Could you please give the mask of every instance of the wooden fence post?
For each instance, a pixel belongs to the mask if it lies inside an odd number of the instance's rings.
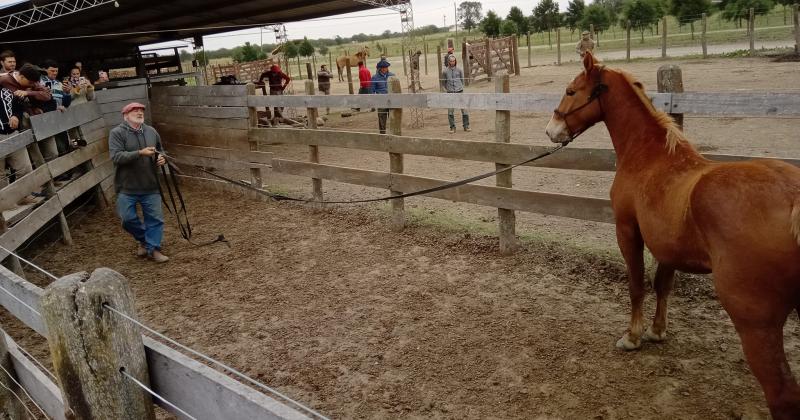
[[[442,79],[443,67],[443,58],[441,52],[441,46],[437,45],[437,66],[438,70],[437,77],[437,83],[439,87],[439,91],[442,92],[443,90],[443,83]],[[466,75],[469,70],[467,70],[466,65],[462,63],[462,67],[465,74],[465,85],[468,85],[468,78]]]
[[[34,142],[28,146],[28,151],[31,161],[35,167],[38,167],[46,164],[46,162],[39,146],[39,142]],[[65,214],[64,213],[63,208],[61,208],[58,214],[60,228],[62,235],[62,242],[67,245],[71,245],[73,242]],[[55,186],[52,178],[49,178],[44,186],[44,191],[47,198],[50,199],[56,194]],[[43,141],[53,141],[53,148],[55,148],[55,137],[51,137]]]
[[[796,3],[792,5],[793,11],[794,29],[795,43],[795,54],[800,56],[800,6]]]
[[[512,54],[513,54],[512,58],[514,70],[514,75],[519,76],[520,74],[520,67],[519,58],[518,45],[518,41],[516,36],[512,36]]]
[[[347,80],[348,84],[348,88],[349,94],[353,95],[354,93],[354,89],[353,85],[352,80],[351,61],[349,56],[348,56],[345,61],[346,69]]]
[[[666,58],[667,54],[666,55],[667,45],[667,18],[665,15],[662,19],[662,58]]]
[[[133,318],[137,318],[131,290],[126,280],[121,274],[106,268],[99,268],[90,275],[85,272],[69,275],[61,278],[47,287],[41,299],[42,318],[48,330],[48,341],[54,369],[64,398],[65,410],[75,416],[68,418],[89,420],[103,418],[126,419],[155,419],[153,405],[149,395],[122,372],[147,385],[149,378],[141,332],[134,324],[107,309],[107,305]]]
[[[28,419],[25,409],[22,403],[14,394],[21,395],[22,391],[15,381],[19,382],[12,364],[5,337],[5,333],[0,328],[0,364],[4,370],[0,375],[0,406],[0,418],[7,419]]]
[[[328,68],[331,73],[332,73],[333,62],[332,57],[332,53],[333,52],[329,51],[329,66]]]
[[[309,80],[313,80],[312,64],[307,62],[306,64],[307,78]]]
[[[302,78],[302,71],[299,54],[296,58],[298,71],[298,78]]]
[[[259,189],[263,187],[261,168],[250,168],[251,187],[252,186]],[[248,112],[249,124],[250,128],[258,128],[258,120],[257,109],[254,107],[249,107]],[[255,95],[255,85],[251,83],[246,84],[246,91],[248,96]],[[250,151],[259,151],[259,145],[257,141],[250,140],[249,147]]]
[[[561,65],[561,47],[560,28],[557,28],[556,33],[557,54],[557,65]]]
[[[626,24],[626,59],[629,63],[631,59],[631,21],[627,19]]]
[[[684,92],[682,77],[682,71],[680,67],[676,65],[664,65],[659,68],[657,74],[657,88],[658,92],[669,93],[675,93]],[[682,113],[670,113],[679,128],[683,130],[684,117]]]
[[[391,200],[392,208],[392,219],[391,226],[393,230],[398,231],[402,230],[405,226],[404,203],[404,199],[396,199]],[[403,108],[391,108],[389,115],[389,134],[397,136],[402,135],[402,120]],[[403,154],[395,153],[390,153],[390,173],[395,174],[402,174],[404,170],[404,163]],[[401,85],[399,79],[392,76],[389,80],[389,93],[396,94],[402,93]],[[390,190],[391,196],[402,195],[401,191]]]
[[[504,255],[508,255],[514,253],[517,248],[517,242],[515,232],[515,214],[514,210],[498,208],[500,253]],[[495,133],[496,142],[505,143],[510,143],[511,133],[511,120],[510,111],[506,111],[496,110]],[[495,93],[510,93],[509,74],[499,74],[495,82]],[[510,170],[496,175],[496,185],[499,187],[512,188],[512,171]],[[510,166],[505,164],[496,163],[496,169],[499,170]]]
[[[493,62],[491,56],[491,39],[487,38],[485,42],[485,69],[487,76],[487,80],[490,81],[492,80],[493,68]]]
[[[531,51],[530,32],[529,30],[526,34],[527,54],[528,54],[527,61],[527,66],[529,69],[532,65],[531,62],[532,58]]]
[[[313,199],[317,201],[323,201],[322,184],[322,179],[318,178],[312,178]],[[317,124],[318,112],[318,108],[307,108],[308,128],[314,130],[318,128]],[[317,145],[309,145],[309,161],[313,163],[319,163],[319,149]],[[305,93],[308,95],[315,95],[314,80],[305,80]],[[320,208],[324,206],[323,204],[316,205]]]
[[[424,69],[425,73],[424,73],[427,77],[428,73],[428,64],[427,57],[429,52],[427,43],[426,41],[423,45],[424,51]]]
[[[749,54],[751,57],[755,55],[755,50],[754,46],[755,40],[755,21],[754,8],[749,9],[748,23],[749,45]]]
[[[4,265],[10,270],[20,277],[25,278],[24,270],[20,261],[16,256],[9,254],[5,261]],[[7,222],[2,215],[2,213],[0,210],[0,237],[7,231]],[[0,262],[4,262],[1,259]]]
[[[407,65],[408,67],[407,61],[407,57],[408,53],[405,49],[405,45],[404,44],[401,48],[401,53],[403,60],[403,72],[404,76],[408,76],[408,70]]]
[[[100,209],[104,209],[108,206],[109,202],[108,198],[100,182],[94,188],[95,200],[96,206]],[[84,139],[84,135],[82,126],[78,126],[72,130],[75,134],[76,138]],[[93,160],[89,160],[82,165],[84,170],[88,172],[94,169],[95,167]]]
[[[703,12],[702,16],[701,27],[701,41],[703,58],[705,59],[708,57],[707,52],[707,14]]]

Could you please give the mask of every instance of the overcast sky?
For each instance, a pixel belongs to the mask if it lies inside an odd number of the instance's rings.
[[[332,38],[337,35],[348,37],[358,33],[378,34],[388,29],[394,32],[400,32],[400,21],[398,13],[387,9],[372,9],[366,11],[286,24],[287,32],[290,39],[301,39],[305,36],[309,38]],[[415,26],[419,27],[433,24],[439,26],[454,24],[455,4],[452,0],[412,0]],[[274,34],[268,30],[262,31],[258,28],[206,36],[205,41],[206,49],[228,48],[243,44],[248,41],[254,44],[275,42]],[[528,16],[539,0],[482,0],[484,16],[489,10],[493,10],[504,18],[511,7],[518,6]],[[16,3],[20,0],[0,0],[0,6]],[[568,0],[558,0],[561,11],[565,10]],[[183,42],[162,45],[187,44]]]

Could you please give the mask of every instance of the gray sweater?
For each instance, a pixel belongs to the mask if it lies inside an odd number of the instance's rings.
[[[116,193],[137,194],[148,194],[159,193],[159,182],[156,169],[154,156],[139,156],[139,150],[152,146],[161,152],[162,148],[160,136],[153,127],[143,124],[139,130],[134,130],[127,122],[123,122],[118,126],[112,129],[109,135],[109,153],[115,168],[114,183]]]
[[[442,78],[444,86],[446,92],[451,93],[463,92],[464,86],[463,81],[464,77],[462,69],[456,66],[454,67],[448,67],[444,70],[442,74]]]

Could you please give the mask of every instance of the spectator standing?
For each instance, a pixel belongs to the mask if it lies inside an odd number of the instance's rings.
[[[389,94],[388,79],[395,75],[389,71],[390,64],[388,60],[382,59],[377,64],[377,73],[371,78],[370,89],[370,93],[377,94]],[[379,130],[381,134],[386,134],[386,123],[388,118],[389,108],[378,108],[378,120]]]
[[[583,37],[579,41],[576,46],[576,54],[577,52],[582,59],[584,56],[586,51],[594,52],[593,51],[595,44],[593,40],[589,31],[583,31],[581,35]]]
[[[283,95],[286,88],[291,81],[291,77],[281,71],[280,67],[277,65],[272,65],[269,70],[262,73],[259,78],[259,84],[264,85],[266,81],[269,87],[269,95]],[[283,107],[273,107],[273,118],[282,117]]]
[[[421,86],[420,75],[420,57],[423,53],[418,49],[415,54],[412,55],[411,59],[412,85],[412,90],[417,91],[421,91],[425,89]],[[418,89],[413,89],[414,85],[415,83]]]
[[[51,92],[52,100],[43,105],[43,111],[47,112],[56,111],[63,111],[70,105],[71,97],[69,93],[65,93],[62,83],[58,78],[59,68],[57,63],[52,60],[45,60],[43,67],[47,74],[41,77],[40,83]],[[57,133],[54,138],[44,139],[38,143],[42,151],[43,157],[48,161],[66,153],[69,151],[69,136],[65,133]]]
[[[448,65],[443,72],[441,78],[443,82],[445,92],[450,93],[463,93],[464,85],[463,81],[464,79],[463,70],[457,66],[456,56],[450,55]],[[454,108],[448,108],[448,118],[451,135],[455,133],[456,129],[454,113]],[[463,129],[467,132],[471,131],[469,124],[469,115],[467,110],[462,108],[461,111]]]
[[[78,67],[73,67],[70,71],[70,77],[64,82],[64,90],[71,95],[71,103],[74,105],[85,103],[94,99],[95,88],[88,79],[81,75],[81,69]]]
[[[454,47],[450,46],[449,46],[443,60],[443,68],[447,67],[449,63],[449,57],[451,56],[455,56]]]
[[[4,50],[0,55],[0,65],[2,68],[0,72],[0,76],[7,74],[16,70],[16,60],[14,52],[10,50]]]
[[[330,95],[330,88],[331,86],[330,81],[333,76],[327,68],[327,66],[323,64],[318,72],[317,71],[318,87],[319,91],[324,93],[326,95]]]
[[[122,108],[123,122],[111,130],[109,137],[109,153],[114,165],[114,183],[117,194],[117,211],[124,229],[134,237],[138,244],[136,255],[140,257],[146,257],[158,263],[164,263],[170,259],[161,252],[161,244],[163,236],[163,216],[157,167],[166,164],[164,156],[159,153],[162,149],[160,136],[154,128],[144,123],[145,106],[139,103],[133,102]],[[139,218],[136,211],[137,204],[141,207],[143,219]]]
[[[370,71],[366,67],[363,61],[359,61],[358,64],[359,73],[358,71],[359,79],[359,89],[358,94],[370,94],[370,88],[371,80],[372,76]],[[360,111],[360,108],[354,108],[358,111]]]

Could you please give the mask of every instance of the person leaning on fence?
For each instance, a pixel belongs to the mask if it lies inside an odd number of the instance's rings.
[[[280,66],[273,64],[268,71],[263,72],[260,76],[258,83],[262,85],[266,82],[269,87],[269,95],[283,95],[286,88],[291,81],[291,77],[281,71]],[[283,107],[273,107],[273,118],[282,117]]]
[[[377,63],[377,70],[376,74],[372,76],[370,86],[370,93],[375,94],[389,94],[389,86],[388,79],[395,75],[389,71],[390,64],[387,60],[383,59]],[[388,118],[389,108],[378,108],[378,120],[379,130],[381,134],[386,134],[386,123]]]
[[[589,31],[583,31],[581,35],[581,40],[579,40],[576,46],[576,51],[582,59],[587,51],[593,52],[595,43],[594,42]]]
[[[330,81],[333,76],[331,72],[327,68],[327,66],[323,64],[317,73],[318,85],[318,90],[326,95],[330,95],[330,89],[331,85]]]
[[[12,90],[2,87],[0,90],[0,135],[6,137],[17,132],[23,119],[24,115],[22,99],[14,95]],[[5,156],[0,157],[0,189],[6,187],[9,183],[11,173],[6,175],[6,169],[10,169],[16,180],[32,171],[32,164],[26,147],[23,147]],[[32,195],[27,195],[16,204],[21,205],[34,204],[36,201]],[[0,140],[0,147],[6,139],[4,138]]]
[[[371,72],[367,68],[363,61],[359,61],[358,63],[359,89],[358,94],[370,94],[370,85],[372,77]],[[359,112],[361,108],[352,108]]]
[[[463,70],[457,66],[456,56],[450,55],[448,65],[442,73],[441,78],[446,93],[463,93],[464,85],[463,81],[464,77]],[[469,124],[469,115],[467,110],[462,107],[461,112],[463,129],[467,132],[471,131]],[[455,133],[456,127],[454,113],[454,108],[448,108],[448,119],[451,134]]]
[[[78,66],[71,68],[69,78],[65,79],[64,84],[64,91],[70,94],[72,104],[76,105],[90,101],[94,99],[95,88],[87,78],[81,75],[81,70]]]
[[[155,262],[162,263],[170,259],[161,252],[164,225],[158,174],[158,167],[166,163],[164,156],[159,153],[162,149],[160,136],[154,128],[144,123],[145,105],[133,101],[122,108],[123,122],[111,130],[109,136],[109,153],[114,165],[114,184],[117,195],[116,208],[124,229],[134,237],[138,244],[136,255],[140,257],[146,257]],[[143,220],[137,215],[136,208],[137,203],[142,208]]]

